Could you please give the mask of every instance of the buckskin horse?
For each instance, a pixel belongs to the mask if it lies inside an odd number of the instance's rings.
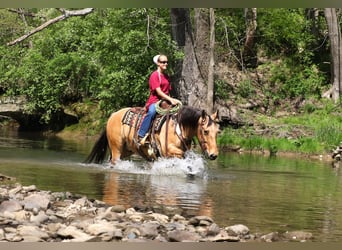
[[[142,108],[124,108],[113,113],[111,115],[107,122],[106,127],[99,138],[96,142],[91,152],[84,163],[102,163],[107,153],[108,146],[110,150],[110,160],[113,165],[118,159],[123,159],[133,154],[137,154],[149,161],[153,161],[159,157],[167,158],[172,157],[184,158],[185,152],[191,149],[191,145],[194,137],[197,137],[200,146],[205,156],[211,160],[215,160],[218,155],[218,149],[216,140],[219,129],[219,120],[218,111],[209,116],[204,110],[202,110],[188,106],[184,106],[179,109],[177,113],[164,115],[157,115],[150,130],[149,141],[143,145],[137,144],[137,131],[145,112]]]

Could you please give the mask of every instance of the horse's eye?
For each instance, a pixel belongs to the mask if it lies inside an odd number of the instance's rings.
[[[208,136],[207,135],[209,134],[209,131],[208,130],[204,130],[204,135]]]

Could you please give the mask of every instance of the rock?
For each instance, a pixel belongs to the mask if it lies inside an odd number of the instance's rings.
[[[215,223],[212,223],[209,227],[207,232],[207,236],[214,236],[220,233],[220,231],[221,231],[219,226]]]
[[[100,222],[88,225],[88,226],[85,230],[85,232],[91,235],[97,236],[101,234],[108,233],[112,234],[113,235],[115,228],[112,224],[106,221],[100,221]]]
[[[172,217],[171,222],[178,221],[186,221],[185,217],[182,216],[178,214],[176,214]]]
[[[280,236],[279,236],[278,232],[274,232],[261,236],[261,240],[267,242],[275,242],[280,240]]]
[[[3,181],[13,181],[16,179],[13,177],[7,176],[0,173],[0,182]]]
[[[6,200],[8,201],[3,201],[0,205],[0,213],[2,213],[6,211],[11,212],[16,212],[22,209],[22,206],[18,201],[14,200]]]
[[[210,237],[209,236],[206,240],[208,241],[215,242],[239,242],[240,240],[240,238],[236,236],[230,236],[226,231],[222,230],[220,230],[220,231],[217,235]]]
[[[27,210],[40,209],[47,210],[48,207],[50,203],[50,199],[45,195],[37,194],[33,194],[24,198],[24,209]]]
[[[100,242],[110,241],[133,242],[148,242],[152,241],[165,242],[227,242],[250,241],[264,241],[269,242],[282,240],[287,241],[306,241],[312,239],[312,234],[300,231],[288,232],[284,235],[273,233],[262,236],[250,235],[248,227],[239,224],[223,228],[219,227],[209,216],[195,216],[188,219],[178,214],[172,216],[170,212],[166,214],[156,213],[151,211],[147,212],[138,211],[134,208],[125,209],[123,205],[110,206],[102,202],[89,200],[85,197],[77,196],[67,192],[63,193],[52,193],[48,191],[40,191],[33,185],[23,188],[19,183],[16,187],[10,186],[0,186],[0,241],[17,242],[21,241],[30,242],[38,242],[42,241],[49,242]]]
[[[32,215],[33,214],[29,212],[24,210],[22,210],[14,213],[15,219],[16,221],[21,222],[25,222],[30,221]]]
[[[158,221],[160,223],[167,223],[169,221],[169,217],[166,215],[161,214],[157,213],[150,213],[152,214],[147,214],[146,217],[146,219],[151,220],[151,219],[154,220]]]
[[[120,205],[115,205],[111,207],[111,211],[113,212],[120,213],[125,211],[126,210],[124,206]]]
[[[30,185],[32,186],[27,186],[23,187],[23,191],[28,192],[36,191],[37,189],[35,185]]]
[[[0,230],[0,241],[3,241],[5,238],[5,234],[3,229],[1,227]]]
[[[200,238],[198,234],[186,231],[176,230],[174,230],[167,233],[168,240],[172,242],[197,242],[201,239]]]
[[[288,232],[284,233],[284,237],[289,240],[294,241],[299,241],[301,242],[312,239],[313,237],[312,233],[300,231],[291,231],[293,232]]]
[[[16,187],[10,190],[9,191],[8,193],[10,198],[12,198],[18,193],[22,190],[22,186],[21,185],[17,185]]]
[[[43,223],[49,219],[49,218],[45,213],[44,211],[39,211],[38,215],[35,216],[31,216],[30,221],[35,224],[38,225],[42,224]]]
[[[153,239],[157,237],[159,233],[158,234],[158,229],[160,226],[160,224],[155,222],[151,222],[143,224],[142,224],[140,228],[141,236],[145,237],[149,239]]]
[[[229,235],[236,236],[243,236],[248,234],[249,233],[249,229],[245,225],[239,224],[235,224],[237,225],[230,226],[225,228],[225,229],[228,233]]]
[[[102,212],[98,211],[98,215],[97,218],[101,219],[105,219],[109,221],[113,221],[118,220],[121,218],[117,213],[112,211],[112,207],[108,207],[110,208],[107,208],[107,210],[101,213]]]
[[[138,238],[140,236],[140,232],[138,228],[130,226],[128,227],[127,227],[125,231],[125,234],[128,240],[129,238],[130,240]]]
[[[22,237],[24,241],[34,242],[38,241],[42,241],[49,238],[49,235],[36,226],[24,225],[20,225],[17,230],[17,234],[21,236]]]
[[[78,229],[74,226],[63,226],[58,230],[57,234],[63,238],[64,240],[62,241],[71,242],[85,242],[90,240],[94,237],[92,237],[81,230]]]
[[[210,217],[206,216],[194,216],[196,217],[192,217],[189,221],[189,224],[196,226],[200,225],[204,225],[207,226],[214,222],[213,221]]]

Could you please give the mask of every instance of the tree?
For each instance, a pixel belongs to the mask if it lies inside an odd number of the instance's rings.
[[[34,34],[40,31],[53,24],[73,16],[83,16],[87,15],[92,12],[93,12],[94,8],[87,8],[80,10],[75,10],[71,11],[61,8],[59,9],[63,14],[44,23],[38,27],[30,31],[26,34],[18,38],[13,41],[7,43],[7,45],[11,46],[21,42],[28,38]],[[24,15],[22,10],[18,13],[22,18],[25,25],[26,27],[27,25],[25,15]]]
[[[324,97],[328,97],[333,99],[336,104],[339,99],[342,89],[342,55],[341,36],[341,32],[335,8],[325,8],[324,12],[328,27],[329,37],[330,41],[331,61],[331,78],[332,86],[329,91],[323,94]]]
[[[195,41],[190,19],[190,10],[181,8],[171,8],[171,19],[173,30],[172,34],[178,46],[183,49],[185,56],[183,60],[178,62],[178,66],[179,72],[175,77],[176,89],[178,96],[183,103],[183,104],[192,106],[197,107],[205,107],[206,93],[202,92],[207,88],[201,75],[195,50]]]
[[[209,60],[208,75],[208,79],[207,100],[207,110],[210,114],[211,113],[213,112],[214,102],[214,66],[215,62],[214,59],[215,39],[215,16],[214,9],[210,7],[210,35],[209,56]]]
[[[244,64],[251,65],[249,66],[255,67],[257,63],[257,58],[255,44],[255,36],[257,25],[257,8],[245,8],[244,11],[246,26],[246,37],[243,49],[243,58]]]

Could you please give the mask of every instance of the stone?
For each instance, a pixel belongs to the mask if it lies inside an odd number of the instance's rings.
[[[111,207],[111,211],[113,212],[120,213],[125,211],[126,210],[124,206],[122,205],[115,205]]]
[[[106,221],[100,221],[100,222],[88,225],[88,226],[85,230],[85,232],[91,235],[97,236],[101,234],[108,233],[114,234],[115,227],[110,223]]]
[[[160,223],[165,223],[169,222],[169,217],[166,215],[161,214],[157,213],[150,213],[152,214],[147,214],[146,217],[146,219],[153,220],[155,220],[159,222]]]
[[[29,185],[31,186],[24,186],[22,189],[26,192],[30,192],[38,190],[36,189],[38,188],[34,185]]]
[[[267,242],[272,242],[279,241],[280,238],[278,232],[274,232],[261,236],[261,240]]]
[[[158,236],[158,228],[160,227],[160,223],[150,222],[148,223],[142,224],[140,228],[141,236],[152,239]]]
[[[289,240],[294,241],[299,241],[301,242],[312,239],[313,237],[312,233],[308,232],[300,231],[290,231],[292,232],[288,232],[284,233],[284,237]]]
[[[229,235],[236,236],[243,236],[248,234],[249,232],[249,228],[244,225],[240,224],[235,224],[237,225],[230,226],[225,228],[225,229],[228,233]]]
[[[31,216],[30,221],[35,224],[38,225],[42,224],[43,223],[49,219],[49,218],[45,213],[44,211],[39,211],[39,213],[35,216]]]
[[[211,223],[209,224],[213,223],[213,221],[210,217],[206,216],[197,216],[190,218],[188,223],[192,225],[197,226],[201,224],[205,225],[209,225],[208,224],[207,222]]]
[[[80,230],[74,226],[63,226],[57,231],[57,235],[58,235],[65,239],[62,241],[71,242],[85,242],[93,238],[94,237],[92,237],[81,230]]]
[[[36,226],[26,225],[20,225],[17,229],[17,234],[21,236],[22,237],[24,241],[32,242],[41,241],[45,240],[49,238],[49,235],[45,232],[40,229]]]
[[[33,214],[29,212],[24,210],[22,210],[14,213],[15,219],[16,221],[23,222],[30,221],[30,219],[32,215]]]
[[[22,206],[18,201],[14,200],[7,200],[3,201],[0,205],[0,213],[2,213],[6,211],[11,212],[16,212],[22,209]]]
[[[212,223],[209,227],[207,231],[207,236],[214,236],[220,233],[220,231],[221,231],[219,226],[215,223]]]
[[[0,241],[3,241],[5,238],[5,233],[3,229],[1,227],[0,230]]]
[[[220,232],[214,236],[210,236],[205,239],[204,241],[206,240],[212,242],[239,242],[240,240],[240,238],[236,236],[230,236],[226,231],[222,230],[220,230]]]
[[[14,188],[10,190],[9,189],[8,195],[9,193],[9,197],[13,198],[14,196],[22,190],[22,186],[20,185],[19,185]]]
[[[201,239],[200,238],[198,234],[186,231],[176,230],[174,230],[167,233],[168,240],[172,242],[197,242]]]
[[[50,199],[45,195],[37,194],[33,194],[24,198],[24,209],[27,210],[40,209],[47,210],[48,207],[50,203]]]

